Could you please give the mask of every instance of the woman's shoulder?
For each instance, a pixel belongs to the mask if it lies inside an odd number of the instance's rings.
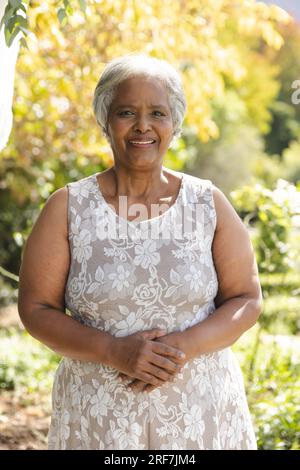
[[[182,173],[187,181],[189,182],[191,186],[198,187],[205,189],[210,188],[211,190],[214,186],[214,185],[213,181],[209,179],[205,179],[197,176],[191,175],[187,173]]]
[[[198,188],[202,189],[212,188],[213,184],[213,182],[212,181],[208,179],[204,179],[187,173],[174,170],[172,170],[169,168],[165,168],[165,174],[172,176],[175,179],[180,180],[184,179],[185,184],[190,187],[195,189]]]
[[[177,174],[181,174],[184,179],[184,196],[188,202],[205,202],[209,203],[212,198],[213,191],[214,187],[212,180],[208,179],[201,178],[197,176],[191,175],[187,173],[179,173]]]
[[[237,214],[235,210],[227,197],[223,192],[211,179],[203,178],[185,173],[183,174],[187,182],[186,196],[189,201],[199,202],[208,206],[208,210],[212,218],[216,218],[216,227],[219,228],[226,223],[226,216],[228,220],[236,219]]]
[[[75,189],[75,188],[84,187],[88,188],[95,187],[96,179],[98,173],[93,173],[93,174],[86,176],[76,180],[70,181],[65,185],[66,188]]]
[[[77,180],[68,182],[65,186],[66,189],[67,187],[69,199],[71,198],[74,204],[75,200],[81,206],[84,200],[87,205],[90,198],[94,198],[97,194],[99,189],[98,190],[97,175],[99,173],[95,173],[88,176],[86,176]]]
[[[216,219],[216,229],[219,231],[225,228],[229,228],[237,225],[241,226],[241,219],[227,196],[211,179],[205,179],[187,174],[192,190],[190,191],[194,194],[196,188],[197,200],[201,197],[201,202],[205,202],[208,206],[211,217]]]

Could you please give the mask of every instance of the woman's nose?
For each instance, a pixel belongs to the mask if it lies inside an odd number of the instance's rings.
[[[142,115],[138,116],[137,115],[134,125],[134,130],[136,131],[145,132],[148,130],[150,130],[151,126],[146,116],[140,116]]]

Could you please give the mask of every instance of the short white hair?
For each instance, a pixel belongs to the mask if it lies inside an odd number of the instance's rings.
[[[109,62],[104,69],[95,89],[93,100],[93,109],[97,122],[101,128],[103,133],[109,142],[108,130],[107,130],[109,110],[119,84],[128,78],[137,77],[155,78],[161,81],[166,87],[174,129],[173,138],[178,138],[182,132],[182,124],[186,110],[186,99],[180,75],[177,71],[171,64],[164,60],[151,57],[145,54],[129,54],[116,58]]]

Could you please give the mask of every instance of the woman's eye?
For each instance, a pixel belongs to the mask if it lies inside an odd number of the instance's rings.
[[[127,110],[125,111],[123,111],[119,113],[120,116],[125,115],[129,115],[126,113],[134,114],[131,111]],[[161,112],[159,111],[155,111],[152,113],[158,113],[158,116],[163,116],[165,115]],[[157,117],[157,114],[156,115]]]
[[[131,111],[123,111],[118,114],[120,115],[124,115],[126,113],[131,113]]]

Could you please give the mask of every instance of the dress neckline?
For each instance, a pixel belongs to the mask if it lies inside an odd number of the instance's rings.
[[[119,216],[113,208],[108,204],[103,195],[100,188],[98,181],[97,176],[101,174],[101,172],[97,172],[99,173],[93,174],[94,178],[98,191],[98,193],[104,205],[108,210],[111,214],[115,216],[117,220],[124,222],[124,220],[127,224],[137,226],[143,224],[159,221],[174,210],[182,198],[183,189],[185,181],[184,174],[185,173],[181,173],[182,177],[181,178],[181,182],[179,190],[176,198],[173,204],[164,212],[158,216],[140,221],[135,222],[134,220],[129,220]]]

